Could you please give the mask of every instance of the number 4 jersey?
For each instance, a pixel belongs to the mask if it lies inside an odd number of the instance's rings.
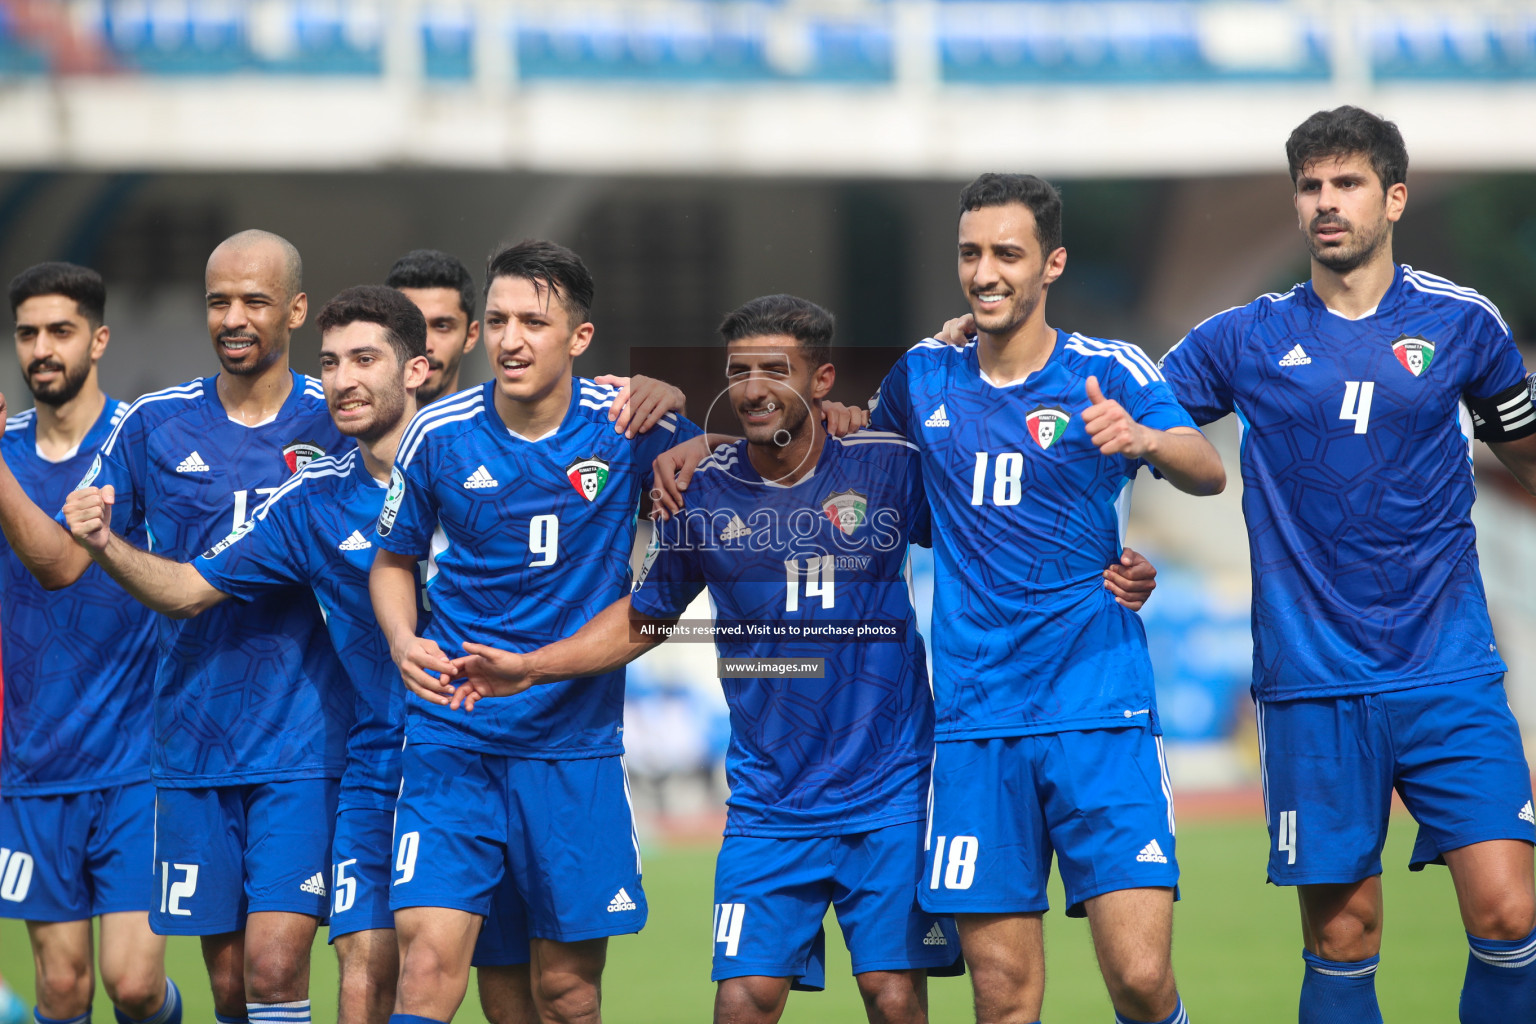
[[[1270,700],[1363,694],[1502,674],[1481,582],[1470,513],[1475,491],[1469,451],[1477,416],[1476,436],[1507,441],[1536,431],[1522,360],[1494,306],[1475,292],[1403,265],[1374,313],[1353,321],[1328,309],[1308,283],[1224,312],[1200,324],[1163,359],[1162,369],[1182,402],[1201,424],[1235,411],[1242,428],[1241,461],[1253,580],[1254,685],[1258,698]]]
[[[249,602],[226,602],[188,620],[159,619],[160,662],[155,679],[153,777],[160,788],[199,788],[342,775],[352,698],[309,587],[292,587]],[[313,458],[353,446],[332,424],[318,381],[292,373],[292,391],[274,418],[257,426],[245,426],[230,419],[217,393],[216,377],[203,378],[139,398],[115,427],[79,486],[115,487],[112,529],[123,535],[144,528],[151,552],[186,563],[250,526],[250,517],[264,499]]]
[[[936,578],[933,614],[934,684],[938,740],[969,739],[1143,724],[1154,716],[1152,673],[1141,622],[1104,588],[1102,573],[1119,555],[1132,482],[1141,462],[1101,454],[1082,426],[1088,376],[1096,376],[1106,397],[1116,400],[1141,424],[1158,429],[1194,426],[1149,358],[1134,345],[1060,331],[1046,366],[1018,383],[995,385],[981,371],[976,343],[960,348],[929,339],[907,352],[884,380],[872,408],[872,426],[903,434],[921,446],[923,480],[931,512]]]
[[[607,418],[617,390],[576,378],[565,417],[555,432],[533,441],[511,432],[494,406],[494,381],[441,400],[416,415],[402,439],[375,537],[381,548],[418,559],[428,556],[435,527],[440,526],[449,546],[436,554],[437,573],[427,586],[433,614],[423,633],[451,658],[463,656],[466,640],[521,653],[569,636],[628,589],[636,512],[657,454],[700,433],[695,425],[670,413],[648,433],[627,440]],[[568,759],[622,754],[623,669],[603,676],[544,684],[510,699],[486,701],[469,714],[433,705],[412,694],[408,697],[406,727],[410,742],[445,744],[503,756]]]

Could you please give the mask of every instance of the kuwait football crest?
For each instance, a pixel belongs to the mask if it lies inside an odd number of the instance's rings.
[[[597,457],[589,457],[577,461],[566,467],[567,477],[575,488],[587,501],[592,502],[599,496],[610,476],[610,465]]]
[[[822,501],[822,509],[830,521],[846,535],[850,535],[866,521],[868,503],[866,495],[851,489],[846,491],[829,493]]]
[[[1422,338],[1404,336],[1393,343],[1393,351],[1400,364],[1416,377],[1422,376],[1430,367],[1435,353],[1435,346],[1430,342]]]
[[[324,449],[311,442],[298,441],[283,447],[283,456],[290,473],[297,473],[312,461],[325,455]]]
[[[1064,433],[1070,420],[1069,414],[1057,408],[1040,408],[1029,413],[1027,417],[1027,427],[1034,440],[1044,449],[1049,449]]]

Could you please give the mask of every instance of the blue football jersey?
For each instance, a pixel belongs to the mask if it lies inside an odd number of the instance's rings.
[[[656,455],[700,432],[693,424],[670,413],[649,433],[627,440],[606,417],[618,391],[577,377],[566,416],[555,432],[532,441],[509,430],[494,407],[494,380],[435,403],[418,413],[403,436],[375,540],[389,552],[427,558],[434,531],[440,526],[447,547],[436,554],[436,573],[427,588],[433,615],[422,633],[451,657],[461,656],[467,640],[521,653],[567,637],[626,591],[638,503]],[[408,695],[407,734],[411,741],[453,745],[489,753],[553,759],[622,754],[623,670],[605,675],[538,686],[509,699],[488,701],[466,715]]]
[[[10,795],[53,795],[121,785],[149,779],[150,702],[156,657],[154,616],[93,564],[73,586],[53,592],[43,589],[0,534],[0,628],[6,696],[3,739],[0,743],[0,791]],[[0,450],[25,493],[41,508],[50,512],[60,508],[104,440],[129,407],[108,397],[102,412],[73,455],[55,463],[36,452],[37,427],[33,410],[8,418]],[[129,538],[143,544],[142,529]]]
[[[251,528],[231,536],[231,542],[194,560],[193,565],[212,586],[237,598],[256,601],[277,587],[297,585],[313,588],[335,649],[355,689],[355,713],[347,744],[347,764],[341,785],[340,808],[393,809],[399,791],[405,691],[375,616],[367,587],[375,549],[371,538],[387,489],[370,475],[357,448],[340,455],[315,459],[277,490],[253,515]]]
[[[686,495],[686,509],[662,525],[631,599],[636,610],[659,619],[679,615],[706,585],[715,604],[720,657],[824,658],[824,678],[723,678],[732,733],[726,763],[730,795],[726,834],[787,838],[854,834],[924,817],[933,742],[933,712],[924,652],[904,570],[909,537],[927,542],[927,514],[917,447],[894,434],[866,430],[825,444],[811,474],[789,487],[766,484],[749,462],[746,441],[721,447],[698,467]],[[765,637],[751,632],[762,625],[781,632]],[[786,635],[793,626],[805,639]]]
[[[160,787],[192,788],[341,775],[352,714],[351,695],[309,588],[296,586],[241,605],[229,601],[186,621],[161,617],[154,708],[153,778]],[[255,427],[231,421],[216,393],[216,377],[202,378],[137,399],[110,434],[79,486],[114,486],[113,529],[121,533],[146,529],[149,549],[174,561],[190,561],[205,550],[228,545],[231,532],[250,528],[250,514],[308,460],[352,447],[330,420],[319,381],[293,373],[292,391],[275,418]]]
[[[1307,283],[1219,314],[1202,323],[1165,356],[1161,366],[1180,399],[1201,424],[1235,411],[1242,428],[1241,464],[1253,579],[1254,684],[1259,698],[1281,699],[1370,693],[1502,673],[1480,577],[1470,510],[1476,493],[1469,456],[1473,425],[1463,403],[1491,397],[1522,383],[1526,374],[1507,328],[1488,299],[1446,280],[1402,266],[1374,314],[1353,321],[1330,311]]]
[[[1103,585],[1102,570],[1119,557],[1132,482],[1141,462],[1100,453],[1081,425],[1088,376],[1096,376],[1106,397],[1117,400],[1139,423],[1158,429],[1193,425],[1150,359],[1134,345],[1060,331],[1047,365],[1023,381],[998,386],[982,373],[975,342],[961,349],[929,338],[906,353],[882,383],[872,407],[872,426],[905,434],[921,447],[923,479],[932,517],[936,580],[933,611],[934,685],[938,739],[984,738],[1132,724],[1155,717],[1151,666],[1139,617],[1118,604]]]

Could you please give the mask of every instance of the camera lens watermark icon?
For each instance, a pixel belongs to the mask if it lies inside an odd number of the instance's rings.
[[[743,483],[754,484],[761,482],[776,483],[783,479],[796,476],[810,458],[815,446],[808,445],[799,462],[782,476],[775,479],[749,480],[734,471],[734,465],[721,467],[728,476]],[[735,408],[728,398],[731,389],[747,384],[749,380],[732,381],[713,397],[704,419],[705,430],[710,430],[715,408],[722,399],[726,399],[733,412]],[[795,438],[789,429],[781,427],[773,435],[772,442],[781,448],[787,447]],[[794,392],[795,397],[805,408],[807,418],[816,416],[817,412],[799,392]],[[763,405],[763,411],[773,412],[781,408],[771,399]],[[739,421],[731,433],[742,430]]]

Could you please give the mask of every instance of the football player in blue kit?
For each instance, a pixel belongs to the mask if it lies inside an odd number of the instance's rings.
[[[920,871],[933,722],[923,651],[904,573],[909,537],[927,543],[927,515],[915,449],[896,434],[862,431],[834,440],[822,428],[819,407],[833,386],[832,315],[807,300],[778,295],[755,299],[724,318],[726,396],[741,421],[745,439],[721,446],[693,473],[687,508],[660,527],[635,590],[607,607],[572,636],[527,654],[495,650],[454,660],[465,685],[437,681],[416,691],[429,701],[456,706],[565,680],[609,674],[668,637],[667,628],[707,585],[723,630],[765,625],[780,631],[763,638],[718,640],[722,658],[824,658],[824,677],[723,679],[733,727],[727,765],[730,810],[715,878],[715,1020],[771,1024],[781,1016],[791,987],[824,987],[823,919],[830,904],[836,908],[871,1022],[926,1021],[926,971],[958,971],[959,947],[952,923],[916,908],[912,889]],[[787,639],[783,629],[846,629],[829,639]],[[853,626],[890,631],[875,642],[853,638]],[[479,715],[507,702],[482,704]]]
[[[149,920],[157,933],[199,935],[220,1020],[308,1022],[308,968],[311,939],[326,910],[330,839],[353,702],[311,592],[296,588],[180,622],[161,617],[153,712],[152,777],[156,784],[154,884],[159,898]],[[29,539],[32,560],[53,566],[64,584],[81,576],[95,558],[110,575],[133,544],[124,539],[142,528],[156,553],[189,560],[244,524],[262,500],[311,459],[353,447],[329,419],[319,383],[288,368],[288,340],[308,313],[299,254],[284,238],[255,229],[236,234],[215,247],[206,269],[207,323],[222,373],[138,398],[111,430],[79,486],[101,488],[114,508],[116,535],[88,553],[62,526]]]
[[[905,434],[920,446],[935,549],[934,674],[937,737],[926,873],[919,890],[922,907],[955,915],[975,990],[978,1019],[1037,1020],[1044,988],[1041,917],[1052,853],[1058,858],[1070,916],[1087,916],[1117,1021],[1178,1023],[1188,1019],[1174,982],[1170,956],[1172,909],[1178,875],[1173,846],[1174,823],[1145,639],[1139,620],[1104,593],[1103,565],[1119,555],[1132,480],[1143,463],[1191,494],[1217,493],[1226,481],[1219,457],[1179,405],[1149,358],[1136,346],[1053,329],[1044,320],[1047,291],[1065,270],[1060,198],[1053,187],[1034,176],[986,174],[960,194],[959,273],[980,336],[962,348],[931,339],[910,350],[883,381],[872,409],[872,426]]]
[[[37,1020],[79,1022],[89,1018],[94,988],[92,917],[99,917],[101,979],[121,1021],[180,1021],[181,1005],[175,986],[164,975],[165,940],[149,930],[149,912],[157,897],[152,877],[154,788],[150,780],[150,717],[156,628],[151,613],[125,600],[122,588],[94,566],[72,587],[60,590],[49,565],[30,562],[30,533],[57,529],[44,509],[57,509],[128,407],[101,391],[97,365],[109,342],[103,279],[91,269],[66,263],[43,263],[24,270],[10,284],[9,297],[20,364],[36,408],[8,417],[0,449],[0,527],[15,544],[0,540],[0,615],[8,705],[0,751],[0,915],[26,920],[36,966]]]
[[[1310,116],[1286,144],[1298,221],[1311,257],[1311,280],[1216,315],[1198,326],[1165,356],[1161,368],[1183,404],[1201,424],[1233,412],[1242,424],[1243,499],[1253,570],[1254,690],[1271,838],[1268,875],[1273,883],[1299,887],[1305,965],[1299,1010],[1302,1024],[1381,1021],[1374,988],[1382,931],[1381,855],[1394,787],[1420,826],[1409,866],[1444,862],[1453,877],[1470,948],[1459,1011],[1463,1024],[1536,1020],[1536,899],[1532,847],[1536,839],[1530,773],[1509,704],[1479,571],[1470,511],[1475,494],[1469,446],[1482,439],[1528,490],[1536,491],[1536,417],[1520,355],[1495,307],[1475,291],[1393,261],[1391,235],[1407,204],[1407,152],[1397,126],[1358,108],[1343,107]]]
[[[472,276],[462,262],[452,255],[438,250],[418,249],[407,253],[393,263],[383,283],[399,290],[420,309],[427,321],[427,357],[430,371],[427,379],[416,392],[416,406],[422,407],[460,390],[461,359],[477,347],[482,326],[476,318],[476,292]]]
[[[495,372],[492,381],[433,404],[414,418],[401,443],[376,531],[371,587],[378,620],[403,677],[418,682],[453,670],[449,658],[478,643],[525,650],[568,635],[624,591],[636,509],[655,454],[698,429],[669,412],[648,432],[629,439],[609,420],[617,389],[570,376],[573,361],[591,341],[592,278],[576,253],[548,242],[524,242],[495,254],[487,269],[484,341]],[[545,1019],[596,1019],[607,936],[637,931],[646,919],[639,858],[621,759],[623,673],[551,685],[532,698],[468,718],[415,697],[408,701],[402,792],[397,808],[392,898],[402,962],[394,1022],[447,1021],[463,999],[475,940],[502,878],[511,878],[521,905],[506,908],[500,927],[512,929],[514,913],[526,917],[532,993]],[[432,553],[435,529],[447,540],[436,553],[437,573],[428,587],[431,616],[422,629],[414,599],[417,562]]]
[[[143,551],[128,553],[120,566],[120,577],[133,595],[160,613],[179,618],[197,615],[230,597],[251,601],[276,588],[303,586],[313,588],[334,646],[353,683],[357,700],[333,841],[330,934],[340,960],[340,1021],[383,1022],[392,1009],[399,964],[389,902],[391,837],[395,802],[399,789],[405,694],[374,616],[367,585],[374,552],[370,537],[383,505],[390,471],[401,436],[417,407],[413,395],[430,374],[425,342],[429,326],[415,303],[393,287],[366,285],[344,290],[323,306],[316,319],[322,339],[319,361],[327,404],[338,429],[359,444],[345,455],[316,458],[269,497],[247,523],[193,561],[177,563]],[[517,977],[484,968],[527,964],[527,942],[512,934],[477,951],[481,986],[504,1012],[490,1014],[501,1021],[529,1019],[506,1010],[508,1000],[527,990],[526,966]],[[88,543],[104,542],[111,512],[96,488],[86,488],[71,495],[64,511],[74,535]],[[641,395],[667,387],[638,377],[632,384]]]

